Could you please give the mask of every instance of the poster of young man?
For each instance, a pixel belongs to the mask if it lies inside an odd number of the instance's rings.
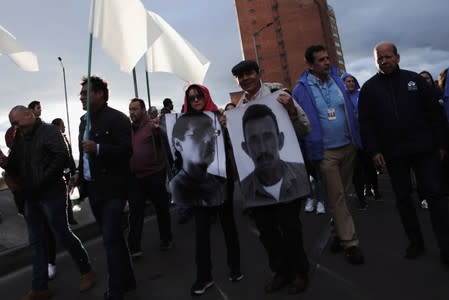
[[[227,126],[230,136],[240,181],[245,207],[251,207],[275,204],[279,202],[285,202],[305,196],[310,192],[308,177],[299,144],[288,114],[282,106],[276,99],[280,92],[276,92],[240,107],[226,112]]]
[[[210,112],[203,112],[199,113],[169,114],[164,115],[165,120],[162,129],[166,136],[170,149],[166,149],[172,157],[173,165],[172,177],[169,182],[169,188],[174,202],[183,203],[196,206],[214,206],[222,203],[225,197],[226,163],[223,135],[221,129],[218,116]]]

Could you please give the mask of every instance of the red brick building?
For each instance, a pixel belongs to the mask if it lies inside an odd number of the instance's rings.
[[[328,4],[326,0],[235,0],[242,45],[242,49],[245,59],[252,59],[258,61],[261,69],[263,80],[269,82],[282,82],[285,87],[293,88],[298,77],[305,70],[304,53],[307,47],[314,44],[322,44],[327,48],[333,65],[338,65],[341,70],[345,70],[343,55],[335,17],[333,10]]]

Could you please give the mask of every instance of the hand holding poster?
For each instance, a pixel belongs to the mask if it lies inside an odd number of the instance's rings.
[[[169,147],[167,155],[172,157],[173,167],[175,171],[172,178],[170,178],[169,187],[174,202],[180,202],[198,206],[213,206],[220,205],[225,200],[226,160],[224,148],[224,142],[220,124],[216,115],[210,112],[203,112],[201,113],[169,114],[164,115],[165,119],[162,128],[165,132]]]
[[[226,112],[227,123],[241,184],[241,188],[246,207],[269,205],[281,202],[287,202],[307,195],[310,191],[308,177],[299,144],[288,114],[280,103],[276,99],[279,92],[258,99],[243,106]]]

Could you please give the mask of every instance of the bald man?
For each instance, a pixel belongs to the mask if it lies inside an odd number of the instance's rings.
[[[447,145],[444,116],[440,111],[437,101],[432,96],[432,92],[422,77],[414,72],[399,68],[400,56],[396,46],[390,42],[379,42],[374,49],[374,57],[378,73],[369,79],[362,87],[359,98],[359,118],[362,141],[364,147],[377,166],[387,168],[396,198],[396,204],[406,234],[409,240],[409,244],[405,252],[405,259],[417,259],[425,253],[425,246],[416,211],[411,195],[412,188],[410,169],[414,171],[423,196],[428,199],[433,228],[440,250],[442,264],[449,265],[449,215],[447,198],[443,197],[442,184],[441,161],[446,153]]]
[[[95,285],[95,275],[92,269],[88,255],[80,241],[68,227],[66,212],[66,186],[63,180],[63,171],[68,158],[68,151],[62,136],[57,127],[44,123],[29,109],[23,106],[15,106],[9,114],[10,123],[21,132],[14,140],[9,157],[0,154],[0,166],[19,179],[18,189],[23,197],[25,205],[24,214],[28,229],[29,239],[32,250],[32,262],[33,268],[32,289],[21,300],[49,299],[52,295],[48,288],[48,275],[47,271],[48,253],[48,225],[58,239],[71,255],[81,274],[80,291],[85,291]]]

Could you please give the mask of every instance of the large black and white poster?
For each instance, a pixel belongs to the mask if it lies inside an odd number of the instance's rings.
[[[172,172],[169,180],[169,188],[174,202],[179,202],[191,205],[202,206],[215,206],[223,203],[225,195],[226,169],[226,160],[223,135],[218,115],[210,112],[203,112],[201,113],[169,114],[165,114],[162,129],[165,134],[167,147],[166,151],[170,158]]]
[[[269,205],[281,202],[286,202],[309,194],[310,188],[304,161],[296,135],[289,116],[284,107],[276,100],[279,92],[272,94],[250,102],[245,105],[226,112],[227,125],[233,149],[244,201],[246,207]]]

